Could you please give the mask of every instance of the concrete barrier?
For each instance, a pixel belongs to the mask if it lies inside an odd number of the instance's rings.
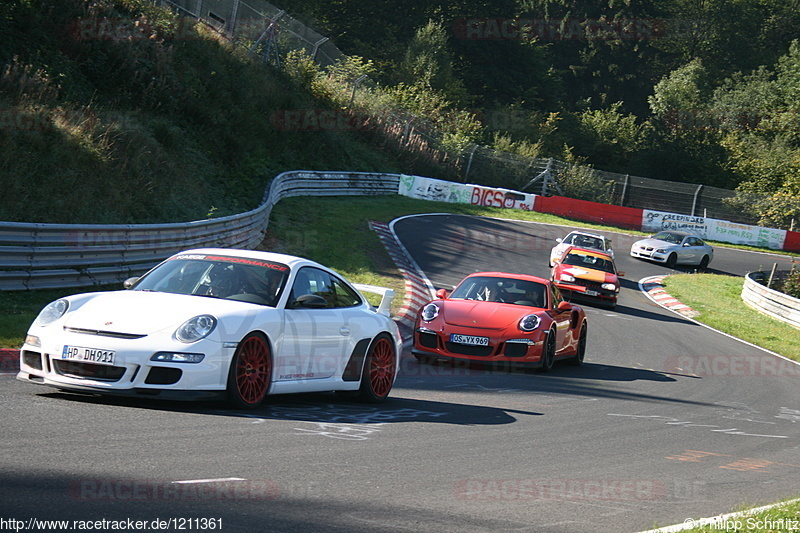
[[[772,289],[761,283],[769,279],[770,272],[761,271],[746,274],[741,297],[747,306],[800,329],[800,299],[792,297],[784,293]],[[784,276],[787,272],[781,272]]]

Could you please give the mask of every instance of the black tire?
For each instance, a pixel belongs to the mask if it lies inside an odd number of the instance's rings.
[[[397,368],[397,356],[393,340],[388,334],[382,333],[377,336],[371,344],[364,364],[359,391],[359,399],[366,402],[375,403],[383,401],[389,394],[392,388]]]
[[[708,255],[704,255],[699,265],[699,270],[706,270],[710,262],[709,256]]]
[[[227,388],[228,400],[234,407],[242,409],[254,409],[261,404],[267,395],[271,383],[272,369],[272,359],[270,346],[265,336],[260,333],[250,333],[243,338],[237,348],[230,365],[227,382]]]
[[[546,373],[552,370],[555,362],[556,340],[556,336],[555,331],[551,329],[547,335],[543,349],[542,356],[542,364],[539,370]]]
[[[575,356],[569,360],[570,365],[578,366],[582,365],[585,357],[586,345],[587,344],[588,328],[586,321],[584,321],[581,327],[578,338],[578,343],[577,352]]]
[[[666,263],[665,263],[668,268],[673,269],[674,269],[677,264],[677,254],[673,253],[671,253],[668,257]]]

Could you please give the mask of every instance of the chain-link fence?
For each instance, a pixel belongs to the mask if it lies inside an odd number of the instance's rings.
[[[746,224],[759,224],[759,217],[746,207],[764,201],[764,197],[742,201],[736,191],[695,184],[658,180],[602,171],[549,159],[531,158],[476,145],[458,151],[446,146],[436,129],[430,123],[403,110],[382,105],[367,105],[365,115],[357,119],[369,124],[358,128],[369,135],[376,144],[402,151],[411,172],[437,178],[519,190],[545,195],[554,194],[604,203],[712,218]],[[170,6],[181,14],[197,19],[214,28],[233,42],[246,48],[266,61],[278,64],[288,51],[303,50],[323,71],[346,61],[346,56],[327,38],[312,30],[277,7],[262,0],[155,0],[158,4]],[[363,102],[378,99],[375,84],[364,75],[355,75],[352,79],[340,81],[340,100],[352,108]],[[782,229],[795,229],[793,219]]]
[[[656,210],[701,217],[725,220],[746,224],[758,224],[758,216],[743,211],[729,201],[737,197],[736,191],[703,185],[666,181],[600,171],[595,171],[605,183],[609,183],[609,188],[612,199],[609,203],[631,207]]]
[[[321,67],[330,67],[345,58],[344,54],[327,38],[312,30],[277,7],[263,0],[249,0],[245,2],[241,0],[154,0],[159,4],[170,6],[179,13],[199,20],[214,28],[231,40],[261,53],[266,61],[278,56],[282,51],[303,50]]]

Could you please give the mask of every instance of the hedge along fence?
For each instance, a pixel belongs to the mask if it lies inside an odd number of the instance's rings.
[[[800,299],[796,298],[763,285],[770,276],[769,272],[760,271],[746,274],[741,297],[746,304],[760,312],[800,329]],[[784,276],[787,272],[781,272]]]
[[[380,195],[397,193],[399,175],[300,171],[291,171],[279,175],[271,183],[257,208],[245,213],[214,219],[182,223],[130,225],[110,225],[44,224],[0,222],[0,290],[15,290],[84,287],[121,282],[130,277],[140,275],[171,255],[186,249],[203,247],[254,248],[262,242],[273,206],[281,199],[296,196]]]

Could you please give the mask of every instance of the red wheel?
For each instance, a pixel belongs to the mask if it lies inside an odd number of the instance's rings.
[[[250,333],[240,342],[232,360],[228,378],[228,393],[229,399],[233,405],[240,408],[251,409],[256,407],[263,401],[266,396],[270,385],[272,365],[270,348],[266,339],[263,335],[256,333]]]
[[[380,401],[386,398],[392,389],[396,371],[396,357],[394,345],[389,335],[381,334],[373,342],[365,362],[364,370],[361,381],[360,392],[361,399],[372,402]]]

